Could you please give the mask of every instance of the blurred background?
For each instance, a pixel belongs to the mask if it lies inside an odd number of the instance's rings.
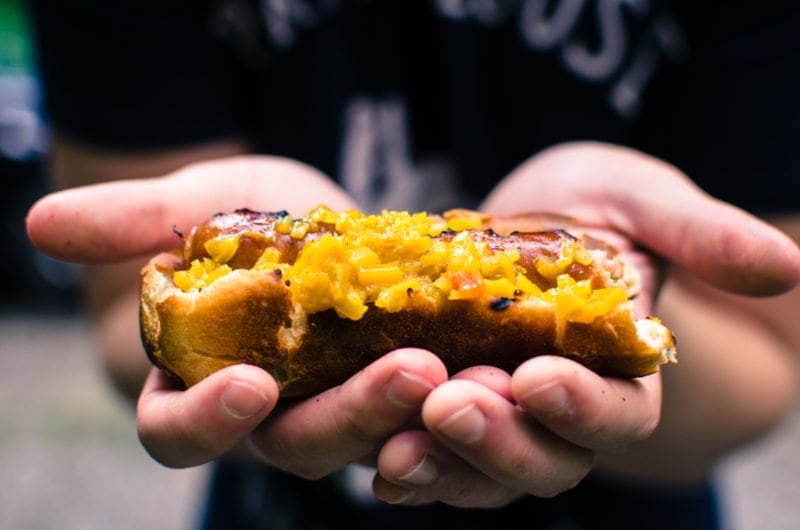
[[[34,58],[21,0],[0,0],[0,183],[2,187],[0,215],[2,254],[0,261],[0,449],[0,530],[144,529],[191,529],[205,484],[206,469],[168,470],[152,461],[137,442],[132,405],[117,395],[105,380],[95,351],[90,324],[80,306],[81,269],[51,260],[32,249],[24,234],[24,216],[31,203],[46,191],[47,125],[42,119]],[[721,500],[731,530],[795,530],[800,527],[800,402],[794,414],[767,437],[731,456],[720,469]]]
[[[183,471],[167,470],[150,459],[137,441],[132,404],[125,402],[106,383],[94,347],[90,326],[82,311],[80,297],[81,269],[49,259],[29,246],[24,232],[24,217],[31,203],[46,192],[47,125],[42,120],[34,55],[22,0],[0,0],[0,187],[0,255],[0,452],[0,526],[1,530],[188,529],[194,525],[196,498],[203,493],[205,468]]]

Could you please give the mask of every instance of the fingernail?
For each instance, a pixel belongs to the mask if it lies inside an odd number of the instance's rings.
[[[476,442],[482,437],[486,427],[486,419],[478,407],[473,404],[470,404],[457,411],[440,424],[437,429],[448,437],[460,443],[469,444]]]
[[[433,384],[426,379],[418,375],[401,370],[398,370],[392,377],[387,385],[386,392],[387,399],[393,404],[402,408],[412,408],[419,407],[425,397],[433,388]]]
[[[565,410],[569,404],[569,396],[567,391],[564,386],[557,382],[551,382],[540,387],[529,393],[524,396],[523,400],[526,407],[532,410],[544,413],[551,414],[557,413]]]
[[[226,413],[233,418],[239,420],[251,418],[263,410],[267,404],[267,399],[265,395],[251,384],[241,381],[232,381],[227,385],[222,394],[220,400],[222,406]]]
[[[415,486],[427,486],[433,483],[439,476],[439,470],[437,465],[433,458],[426,454],[421,461],[409,472],[402,476],[398,477],[399,480]]]

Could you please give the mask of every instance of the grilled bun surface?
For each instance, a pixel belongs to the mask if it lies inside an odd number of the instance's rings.
[[[420,347],[439,355],[451,374],[470,366],[488,364],[510,371],[532,355],[553,354],[572,358],[604,376],[637,377],[658,371],[661,365],[675,359],[673,334],[656,318],[634,319],[631,299],[639,290],[638,272],[624,262],[612,247],[588,238],[580,239],[561,229],[517,233],[511,228],[525,224],[521,218],[499,218],[459,209],[440,216],[423,213],[389,212],[371,216],[354,211],[335,212],[321,206],[298,219],[285,212],[265,213],[242,209],[228,214],[217,214],[184,237],[182,248],[153,257],[141,273],[141,329],[144,346],[152,362],[190,386],[225,366],[240,363],[256,364],[270,372],[279,384],[282,397],[310,395],[339,384],[377,358],[399,347]]]

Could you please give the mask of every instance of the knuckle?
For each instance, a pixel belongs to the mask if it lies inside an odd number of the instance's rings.
[[[448,505],[460,508],[497,508],[507,505],[514,497],[513,493],[507,488],[485,476],[481,476],[470,473],[465,475],[460,472],[439,481],[426,491],[438,501]]]
[[[343,415],[341,423],[339,427],[344,437],[360,445],[368,445],[384,438],[388,433],[383,421],[380,421],[361,411],[353,409]]]
[[[344,403],[337,413],[336,428],[341,439],[348,440],[360,445],[370,445],[385,438],[392,431],[400,425],[396,425],[394,416],[374,410],[375,399],[367,399],[359,400],[351,399]]]
[[[513,502],[520,497],[521,493],[503,488],[497,488],[497,489],[484,496],[479,505],[479,507],[492,509],[505,507]]]
[[[647,439],[654,434],[660,422],[660,415],[656,414],[649,416],[641,425],[639,429],[635,432],[633,441],[642,441]]]
[[[588,469],[583,472],[579,472],[566,476],[562,476],[549,481],[545,481],[536,488],[533,492],[535,496],[547,499],[553,498],[576,487],[588,474]]]
[[[576,487],[580,482],[584,480],[591,470],[594,463],[594,453],[587,451],[580,451],[574,455],[570,460],[570,465],[568,469],[561,467],[552,469],[550,473],[546,473],[540,474],[534,477],[532,486],[527,489],[532,495],[547,499],[552,498]]]
[[[186,463],[183,460],[182,456],[170,450],[170,446],[164,438],[164,437],[150,431],[144,430],[139,430],[138,435],[141,445],[152,459],[164,466],[168,468],[177,469],[187,467]]]
[[[152,459],[169,468],[180,468],[185,466],[180,456],[171,450],[173,439],[156,424],[145,420],[140,420],[137,424],[137,435],[141,445]]]
[[[316,458],[309,458],[301,448],[280,437],[261,437],[257,440],[251,440],[251,446],[260,459],[272,467],[289,474],[308,480],[318,480],[330,474],[331,470],[321,465],[320,460]]]

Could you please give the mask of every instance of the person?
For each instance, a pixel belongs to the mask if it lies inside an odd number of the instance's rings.
[[[203,528],[532,528],[721,528],[713,484],[714,467],[727,453],[764,433],[790,410],[797,387],[800,227],[794,146],[799,119],[796,25],[800,8],[791,2],[753,3],[529,1],[346,2],[302,1],[117,2],[113,6],[36,0],[33,11],[48,112],[55,128],[51,168],[60,191],[43,198],[28,212],[27,229],[33,243],[56,258],[86,263],[87,295],[112,379],[137,401],[140,441],[155,459],[170,467],[216,463],[202,522]],[[646,283],[637,311],[659,314],[677,334],[680,364],[635,381],[603,378],[566,359],[535,356],[511,374],[480,367],[449,375],[434,353],[411,348],[390,352],[340,386],[296,403],[279,402],[275,380],[258,368],[242,365],[225,369],[185,390],[148,365],[138,338],[136,274],[144,258],[177,244],[172,228],[183,232],[212,213],[241,207],[302,212],[320,203],[334,207],[433,209],[467,205],[490,212],[557,211],[595,226],[640,266]]]

